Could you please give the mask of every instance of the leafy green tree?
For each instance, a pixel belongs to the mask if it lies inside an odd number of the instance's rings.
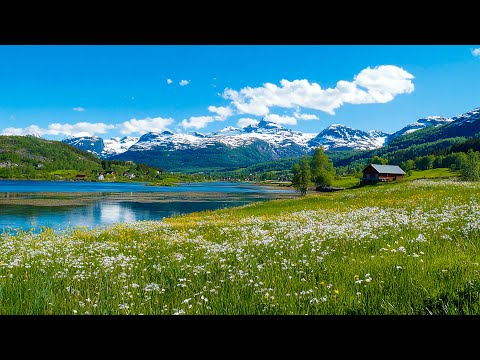
[[[292,185],[296,190],[296,191],[301,193],[302,196],[306,195],[309,186],[311,182],[311,170],[309,162],[306,156],[303,156],[300,161],[300,163],[293,164],[293,172]]]
[[[323,147],[317,147],[314,151],[310,164],[311,168],[311,179],[314,184],[318,187],[331,185],[335,174],[335,169],[333,163],[325,153]]]
[[[375,155],[371,158],[370,163],[371,164],[387,165],[388,164],[388,160],[377,155]]]
[[[467,154],[467,159],[462,165],[460,170],[462,175],[465,180],[472,181],[480,181],[480,153],[470,149]]]
[[[443,162],[443,161],[445,157],[446,156],[439,155],[441,156],[436,156],[433,163],[433,168],[440,168],[444,166],[442,166]]]
[[[321,169],[315,179],[315,184],[318,186],[331,186],[333,182],[334,176],[331,172],[328,172],[327,170]]]
[[[415,169],[415,161],[411,159],[406,161],[405,161],[400,164],[400,167],[406,172],[410,171],[414,169]]]
[[[432,169],[435,158],[435,156],[433,155],[428,155],[426,156],[421,156],[416,158],[415,161],[415,167],[420,170],[425,170]]]

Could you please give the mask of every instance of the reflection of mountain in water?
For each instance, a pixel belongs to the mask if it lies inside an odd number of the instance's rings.
[[[166,217],[176,216],[189,213],[244,205],[251,202],[268,200],[281,197],[286,194],[259,193],[236,193],[231,196],[212,197],[209,193],[191,198],[192,201],[186,201],[185,194],[179,194],[178,199],[170,196],[167,202],[162,194],[155,194],[145,198],[117,199],[106,197],[101,197],[83,204],[59,206],[41,206],[2,204],[0,208],[0,232],[9,229],[21,228],[27,230],[34,228],[38,230],[43,227],[50,227],[56,230],[77,227],[84,227],[92,228],[99,226],[125,222],[132,222],[142,220],[160,220]],[[49,196],[45,196],[45,205]]]

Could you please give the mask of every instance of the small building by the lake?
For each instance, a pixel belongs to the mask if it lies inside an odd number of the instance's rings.
[[[401,179],[407,174],[398,166],[394,165],[389,165],[369,164],[363,171],[363,178],[361,179],[361,183],[371,183],[381,181],[379,182],[393,181]]]

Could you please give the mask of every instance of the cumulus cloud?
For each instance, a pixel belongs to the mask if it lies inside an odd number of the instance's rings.
[[[2,135],[24,135],[35,134],[40,136],[47,135],[62,135],[85,136],[92,136],[96,134],[103,134],[114,128],[116,126],[102,123],[95,123],[82,122],[73,124],[64,123],[66,124],[55,123],[49,124],[47,128],[42,128],[36,125],[31,125],[24,128],[7,128],[3,130]]]
[[[80,112],[84,112],[85,110],[85,108],[81,107],[76,107],[72,108],[73,111]]]
[[[209,106],[208,109],[209,111],[217,114],[217,116],[215,116],[215,120],[219,120],[222,121],[231,116],[232,114],[233,116],[233,110],[229,107],[221,107]]]
[[[2,131],[2,135],[17,135],[21,136],[26,135],[35,135],[33,134],[43,135],[42,132],[44,133],[45,129],[42,129],[36,125],[31,125],[25,128],[12,128],[14,127],[7,128]]]
[[[289,116],[282,116],[275,114],[268,114],[264,116],[264,119],[267,121],[276,122],[274,123],[280,124],[295,125],[297,124],[297,120],[295,117]]]
[[[200,116],[196,117],[190,117],[189,120],[185,119],[181,122],[181,125],[185,128],[193,128],[200,129],[206,127],[208,123],[214,122],[215,118],[212,116]]]
[[[303,120],[319,120],[318,116],[317,116],[313,114],[302,114],[298,112],[295,112],[294,115],[295,118]]]
[[[168,85],[172,84],[173,82],[173,80],[169,78],[166,80],[166,81]]]
[[[476,57],[480,57],[480,48],[476,48],[471,50],[472,55]]]
[[[307,79],[289,81],[284,79],[280,80],[280,86],[270,83],[266,83],[261,87],[254,88],[246,87],[238,91],[228,88],[222,93],[223,98],[230,100],[232,105],[241,113],[263,116],[269,113],[271,107],[292,108],[297,107],[318,110],[334,115],[336,109],[347,103],[354,104],[385,103],[390,101],[400,94],[413,92],[415,86],[411,80],[415,77],[400,67],[390,65],[383,65],[373,68],[368,67],[355,76],[352,82],[340,80],[334,88],[322,89],[318,83],[310,83]]]
[[[134,133],[143,134],[149,132],[161,132],[167,129],[175,120],[171,118],[167,118],[158,117],[154,118],[147,118],[138,120],[134,119],[129,120],[115,126],[119,128],[121,133],[126,135]]]
[[[185,86],[189,84],[191,82],[188,80],[181,80],[179,83],[180,86]]]
[[[259,123],[259,121],[251,118],[241,118],[237,121],[237,125],[242,128],[246,127],[250,125],[255,125]]]

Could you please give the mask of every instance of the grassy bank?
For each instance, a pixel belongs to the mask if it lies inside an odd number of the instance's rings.
[[[480,184],[447,180],[420,180],[407,182],[377,185],[331,193],[312,194],[302,198],[251,204],[243,207],[197,213],[156,222],[140,222],[90,230],[79,228],[58,234],[46,228],[41,234],[3,235],[0,239],[0,314],[425,314],[480,314]]]

